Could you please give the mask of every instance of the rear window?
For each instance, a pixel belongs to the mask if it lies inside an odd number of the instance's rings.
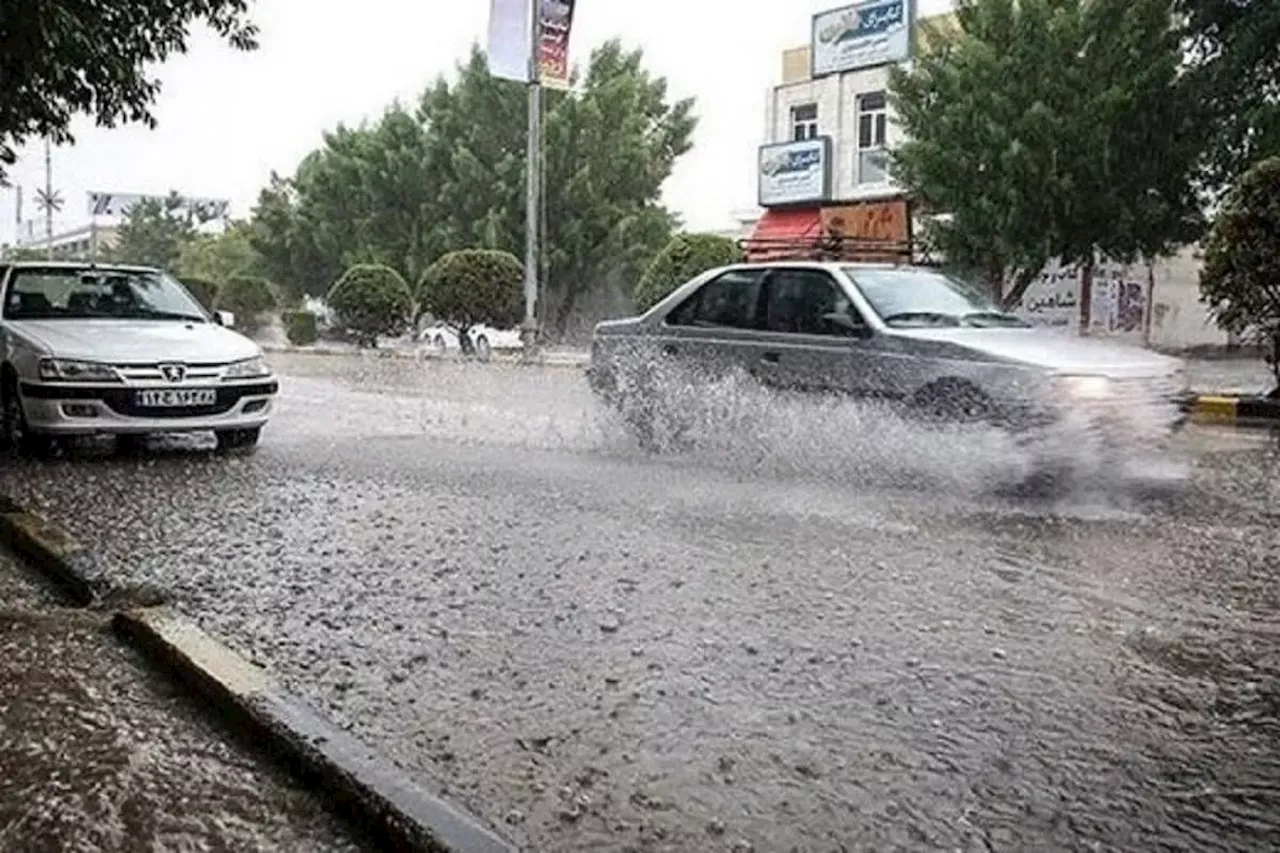
[[[762,270],[731,270],[706,283],[668,315],[666,321],[669,325],[685,326],[754,329],[756,325]]]

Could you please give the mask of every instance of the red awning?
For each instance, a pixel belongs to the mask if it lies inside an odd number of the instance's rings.
[[[757,223],[752,235],[743,244],[748,260],[756,261],[793,255],[802,247],[812,248],[822,235],[821,209],[816,207],[797,209],[768,209]]]

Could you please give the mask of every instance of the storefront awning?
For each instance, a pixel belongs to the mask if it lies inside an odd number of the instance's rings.
[[[798,209],[768,209],[757,223],[752,235],[743,244],[748,260],[757,261],[794,255],[798,247],[808,244],[815,245],[822,235],[822,220],[820,208],[815,207]]]

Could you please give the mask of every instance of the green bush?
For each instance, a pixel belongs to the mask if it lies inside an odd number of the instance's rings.
[[[308,311],[290,311],[283,318],[288,339],[294,346],[306,346],[316,343],[319,338],[318,322],[315,313]]]
[[[451,252],[440,257],[425,271],[419,284],[418,295],[421,310],[458,331],[460,340],[467,340],[466,331],[474,326],[482,324],[504,329],[518,325],[523,317],[523,300],[522,291],[523,265],[512,254],[502,251],[474,249]]]
[[[1205,261],[1200,277],[1201,295],[1219,326],[1228,332],[1251,337],[1265,344],[1276,385],[1271,395],[1280,399],[1280,286],[1280,184],[1280,157],[1272,157],[1258,163],[1245,173],[1229,195],[1205,243]]]
[[[230,277],[218,290],[216,304],[218,308],[233,313],[237,326],[246,329],[255,329],[260,325],[263,314],[274,309],[277,302],[273,289],[268,281],[260,277],[242,275]]]
[[[336,315],[338,324],[352,334],[361,346],[376,347],[378,337],[403,333],[412,319],[413,301],[409,286],[395,269],[382,265],[362,264],[350,267],[331,288],[326,301]]]
[[[733,240],[710,234],[679,234],[674,237],[654,259],[641,278],[634,295],[637,310],[646,311],[689,280],[710,269],[743,261],[742,252]]]
[[[207,310],[213,311],[216,303],[219,289],[217,284],[211,281],[195,277],[187,277],[180,280],[194,298]]]

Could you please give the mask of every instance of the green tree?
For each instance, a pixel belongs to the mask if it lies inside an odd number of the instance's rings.
[[[931,33],[932,49],[919,55],[911,68],[891,71],[892,102],[907,140],[893,154],[894,175],[930,212],[950,214],[930,224],[926,237],[953,265],[980,273],[1008,307],[1014,305],[1051,258],[1091,266],[1097,256],[1123,261],[1157,256],[1198,235],[1202,225],[1192,179],[1200,148],[1186,94],[1176,85],[1182,56],[1178,33],[1165,0],[961,0],[957,11],[960,33]]]
[[[361,346],[376,347],[379,336],[389,336],[403,333],[409,325],[413,311],[413,299],[409,286],[397,271],[385,265],[359,264],[349,268],[332,287],[326,301],[337,317],[339,325],[355,334]]]
[[[1280,151],[1280,5],[1272,0],[1177,0],[1177,9],[1184,16],[1188,63],[1182,81],[1188,92],[1188,102],[1197,106],[1204,147],[1204,182],[1210,190],[1230,187],[1248,167],[1258,159]]]
[[[713,234],[679,234],[673,238],[653,260],[644,273],[635,291],[635,304],[638,311],[647,311],[687,281],[710,269],[743,261],[742,252],[733,240]]]
[[[196,277],[182,276],[180,280],[190,293],[204,307],[208,310],[213,310],[217,304],[219,285],[213,281]]]
[[[47,136],[58,144],[74,142],[68,127],[74,114],[90,114],[99,125],[111,127],[123,121],[155,124],[150,108],[160,86],[150,72],[171,54],[185,52],[190,26],[200,21],[240,50],[256,48],[256,30],[246,17],[249,0],[6,0],[0,7],[0,158],[0,179],[5,165],[14,163],[17,149],[29,138]]]
[[[1205,246],[1205,260],[1200,279],[1202,299],[1209,305],[1213,316],[1220,327],[1234,334],[1253,337],[1265,343],[1276,384],[1271,397],[1280,398],[1280,157],[1271,157],[1248,170],[1229,195],[1211,230]]]
[[[218,308],[234,314],[237,327],[250,331],[255,330],[261,325],[263,315],[277,307],[277,298],[271,285],[264,277],[249,275],[235,275],[220,284],[216,303]]]
[[[294,180],[284,178],[273,172],[268,186],[261,191],[247,229],[248,241],[259,257],[266,277],[280,284],[293,299],[305,296],[323,296],[344,269],[340,253],[324,252],[317,244],[317,238],[323,229],[324,217],[318,217],[314,207],[303,212],[299,208],[299,197]],[[304,163],[300,171],[317,155],[313,153]]]
[[[492,250],[460,250],[445,254],[426,270],[419,284],[419,310],[450,326],[457,332],[460,344],[466,352],[470,349],[469,328],[483,324],[503,329],[513,327],[520,323],[523,315],[523,299],[522,290],[523,266],[515,256],[508,252]]]
[[[237,275],[261,275],[265,272],[263,261],[250,242],[247,224],[237,221],[218,234],[193,234],[190,239],[181,244],[174,268],[180,279],[195,278],[217,283],[224,282]]]
[[[165,200],[146,199],[133,206],[119,228],[115,245],[107,253],[113,262],[151,266],[167,269],[174,269],[185,246],[194,241],[197,235],[182,201],[174,192]]]
[[[305,159],[292,181],[272,187],[255,212],[255,244],[272,265],[281,264],[295,270],[279,280],[296,280],[302,267],[331,268],[358,262],[383,262],[415,282],[427,265],[447,252],[478,247],[521,253],[524,239],[525,91],[520,85],[490,76],[483,53],[476,49],[453,81],[439,80],[423,94],[415,114],[393,105],[376,124],[329,133],[322,148]],[[670,101],[665,81],[645,71],[642,54],[611,41],[594,52],[573,93],[547,92],[545,107],[546,193],[541,312],[553,333],[562,332],[574,311],[613,290],[629,296],[645,265],[670,238],[676,219],[660,204],[661,188],[678,158],[689,149],[694,123],[691,101]]]

